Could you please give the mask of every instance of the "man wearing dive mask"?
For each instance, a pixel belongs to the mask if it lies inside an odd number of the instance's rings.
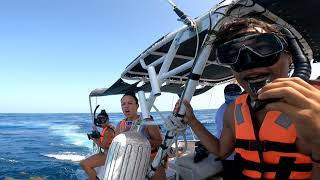
[[[247,93],[238,97],[235,102],[230,104],[227,108],[224,115],[224,125],[220,139],[213,136],[208,131],[196,118],[189,102],[184,100],[186,108],[185,120],[191,127],[208,150],[223,159],[227,157],[234,149],[241,162],[242,174],[247,179],[320,179],[320,90],[320,85],[312,85],[299,78],[288,78],[289,67],[295,59],[296,52],[293,52],[284,35],[275,27],[262,21],[250,18],[243,18],[223,25],[217,33],[217,39],[214,44],[216,60],[222,64],[229,65],[237,81]],[[267,102],[255,109],[257,102]]]

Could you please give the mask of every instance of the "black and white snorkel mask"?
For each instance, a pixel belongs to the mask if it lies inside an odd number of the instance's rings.
[[[235,38],[232,40],[218,46],[215,51],[216,57],[217,62],[221,64],[225,64],[230,66],[234,71],[239,72],[249,69],[260,67],[266,67],[271,66],[276,63],[279,59],[280,54],[283,50],[288,49],[292,56],[294,68],[294,71],[291,77],[299,77],[305,80],[309,80],[311,73],[311,68],[310,61],[306,57],[299,44],[297,39],[290,30],[284,27],[280,27],[279,30],[284,36],[283,38],[274,33],[250,34],[241,34],[239,38]],[[266,77],[264,81],[260,81],[256,83],[249,83],[249,86],[252,92],[256,94],[258,90],[267,84],[270,80]],[[271,99],[264,101],[254,101],[252,106],[254,111],[258,111],[263,108],[266,104],[270,102],[277,101],[277,99]]]
[[[108,118],[104,115],[98,115],[97,120],[98,118],[98,122],[100,122],[100,124],[106,123],[108,120]]]
[[[239,37],[232,40],[219,45],[216,49],[215,53],[217,62],[221,64],[225,64],[230,66],[234,71],[239,72],[249,69],[260,67],[264,67],[271,66],[277,62],[279,58],[281,52],[286,48],[287,44],[284,40],[274,33],[248,33],[244,34],[240,34]]]
[[[108,122],[109,118],[108,115],[105,110],[101,110],[101,111],[94,120],[94,123],[96,126],[100,126],[101,128],[101,125],[107,122]]]

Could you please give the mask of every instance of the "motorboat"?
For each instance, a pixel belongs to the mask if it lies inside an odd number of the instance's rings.
[[[97,97],[123,94],[129,90],[137,93],[139,98],[141,110],[141,120],[137,125],[154,125],[158,122],[151,124],[144,120],[150,117],[150,111],[153,107],[158,113],[162,112],[154,104],[155,100],[160,98],[164,92],[173,93],[184,99],[190,100],[193,96],[202,94],[215,86],[235,80],[228,66],[218,64],[212,52],[213,46],[212,42],[216,39],[215,33],[223,23],[234,20],[240,17],[256,17],[288,29],[294,36],[305,55],[311,64],[320,62],[320,26],[318,22],[319,12],[316,7],[320,7],[320,1],[314,0],[303,1],[293,0],[223,0],[203,15],[193,19],[183,13],[175,4],[171,3],[184,25],[180,28],[162,37],[139,54],[123,71],[120,78],[112,85],[106,88],[99,88],[92,91],[89,96],[91,106],[91,98]],[[116,137],[109,151],[105,166],[99,169],[99,178],[104,180],[115,179],[144,179],[153,172],[147,163],[134,167],[134,161],[138,160],[124,155],[129,144],[134,149],[133,145],[138,139],[131,139],[127,134]],[[178,156],[169,160],[169,170],[173,172],[167,179],[176,179],[181,178],[185,180],[210,179],[223,179],[219,174],[222,170],[221,164],[214,155],[210,155],[207,159],[197,164],[193,162],[194,150],[196,140],[185,140],[177,143],[188,145],[186,149],[180,148],[183,152]],[[174,147],[175,140],[167,138],[176,136],[178,131],[183,134],[187,126],[181,120],[186,108],[182,105],[176,117],[163,117],[160,121],[165,124],[167,131],[163,143],[163,147]],[[162,158],[168,153],[169,149],[160,149],[151,166],[157,167]],[[139,162],[146,157],[140,156],[143,151],[132,150],[133,155],[140,158]],[[179,148],[175,148],[177,153]]]

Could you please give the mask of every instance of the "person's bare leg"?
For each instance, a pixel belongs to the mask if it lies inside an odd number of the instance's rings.
[[[100,153],[91,156],[81,161],[80,160],[80,165],[82,168],[87,174],[89,178],[89,180],[96,180],[97,173],[96,172],[94,168],[96,167],[103,166],[105,162],[106,158],[106,155],[104,153]]]
[[[161,165],[156,171],[154,176],[150,178],[152,179],[150,180],[165,180],[166,179],[165,168]]]

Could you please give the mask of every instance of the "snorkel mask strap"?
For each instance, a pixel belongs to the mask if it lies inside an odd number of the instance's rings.
[[[94,119],[93,122],[95,126],[100,126],[98,124],[98,120],[96,116],[96,112],[100,105],[97,105],[94,111],[93,116]]]
[[[281,33],[285,34],[287,43],[288,43],[288,47],[291,53],[292,53],[292,57],[294,66],[294,71],[291,77],[299,77],[304,80],[308,80],[310,78],[311,74],[311,66],[310,62],[306,57],[300,47],[296,39],[296,38],[287,28],[283,27],[280,31]]]

